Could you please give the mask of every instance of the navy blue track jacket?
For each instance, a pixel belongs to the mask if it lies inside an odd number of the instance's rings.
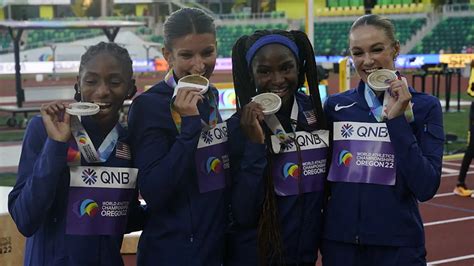
[[[198,106],[201,115],[182,117],[181,133],[178,132],[170,112],[170,101],[174,90],[162,81],[134,100],[129,115],[129,125],[132,143],[132,152],[136,165],[139,169],[138,183],[141,195],[147,203],[148,213],[148,218],[139,242],[138,253],[138,265],[200,265],[206,266],[221,265],[223,259],[224,245],[224,232],[226,224],[226,217],[225,188],[200,194],[199,190],[194,157],[202,128],[201,116],[206,122],[209,118],[209,105],[206,100]],[[214,88],[210,88],[216,96],[218,91]]]
[[[435,195],[440,183],[444,136],[441,106],[438,99],[410,88],[412,96],[413,110],[415,119],[413,123],[408,123],[403,115],[386,121],[391,142],[394,148],[396,169],[396,184],[392,186],[360,183],[330,182],[330,196],[325,217],[324,238],[336,241],[373,245],[406,246],[416,247],[424,244],[424,233],[422,220],[418,208],[418,201],[427,201]],[[378,123],[372,115],[364,97],[364,90],[365,84],[361,81],[357,88],[329,97],[325,104],[325,112],[331,128],[333,122],[344,121]],[[347,108],[340,109],[335,106],[351,106]]]
[[[231,206],[233,218],[229,234],[227,260],[228,265],[257,265],[258,260],[257,249],[257,229],[265,193],[264,180],[265,169],[268,165],[268,147],[264,144],[254,143],[247,139],[240,127],[240,114],[236,113],[228,120],[229,134],[229,140],[231,149],[232,195]],[[314,263],[317,258],[317,252],[321,238],[323,191],[306,193],[300,195],[280,197],[276,194],[281,233],[284,247],[283,248],[285,263],[289,264],[308,263]],[[304,130],[310,131],[315,129],[308,126],[304,111],[312,111],[311,99],[303,93],[295,93],[299,111],[297,131]],[[289,114],[276,114],[287,132],[291,132]]]
[[[18,175],[16,183],[9,196],[8,204],[10,213],[20,232],[27,237],[24,265],[42,265],[46,266],[55,265],[107,265],[114,266],[123,264],[120,252],[123,236],[90,236],[66,235],[66,211],[68,199],[69,181],[69,168],[67,164],[67,157],[68,143],[58,142],[48,138],[41,116],[36,116],[29,123],[23,142]],[[144,210],[139,207],[138,197],[131,203],[129,211],[128,231],[141,229],[144,218]],[[81,120],[95,147],[99,146],[105,137],[100,137],[99,126],[86,117]],[[132,161],[115,157],[115,149],[106,162],[98,164],[89,164],[82,158],[81,166],[90,165],[109,167],[132,167]],[[126,142],[126,131],[120,126],[119,133],[119,141]]]

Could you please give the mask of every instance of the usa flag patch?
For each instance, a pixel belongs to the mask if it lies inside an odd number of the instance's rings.
[[[303,113],[307,121],[308,125],[311,125],[316,124],[317,120],[316,116],[314,112],[314,110],[309,110],[307,111],[303,111]]]
[[[122,142],[118,142],[116,148],[116,157],[121,159],[130,160],[131,160],[131,153],[130,148],[128,144]]]

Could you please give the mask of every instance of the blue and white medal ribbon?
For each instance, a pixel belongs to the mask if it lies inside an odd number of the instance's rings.
[[[98,150],[96,150],[91,140],[78,117],[76,116],[71,116],[71,130],[80,152],[87,162],[92,163],[98,163],[107,161],[108,158],[114,149],[117,143],[118,139],[118,124],[110,131],[100,146]]]

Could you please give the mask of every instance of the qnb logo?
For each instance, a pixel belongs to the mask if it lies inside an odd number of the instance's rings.
[[[90,199],[86,199],[82,201],[79,207],[79,211],[80,217],[81,217],[87,214],[89,217],[93,217],[96,216],[97,212],[98,212],[99,208],[98,204],[94,201]]]
[[[296,179],[297,179],[300,173],[300,169],[299,169],[298,165],[291,162],[287,163],[285,163],[283,167],[283,179],[285,180],[290,176]]]
[[[342,137],[347,138],[351,137],[354,131],[353,126],[349,124],[344,124],[341,129],[341,133]]]
[[[97,175],[95,171],[95,170],[88,168],[83,171],[81,176],[83,180],[83,182],[89,185],[92,185],[96,183],[97,179]]]
[[[206,131],[201,133],[201,137],[205,143],[209,144],[212,143],[213,139],[213,137],[210,131]]]
[[[218,174],[222,171],[222,164],[220,160],[218,158],[214,157],[210,157],[206,162],[206,170],[207,174],[213,173]]]
[[[338,161],[338,166],[343,165],[347,167],[348,167],[351,161],[353,156],[350,152],[346,150],[342,150],[339,154]]]

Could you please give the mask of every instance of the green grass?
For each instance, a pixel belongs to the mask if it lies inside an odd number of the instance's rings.
[[[443,113],[443,118],[444,128],[445,134],[453,134],[458,136],[458,140],[454,143],[450,143],[446,146],[445,144],[445,149],[447,148],[449,150],[445,150],[445,153],[452,153],[458,151],[464,151],[467,145],[467,136],[469,121],[469,107],[462,107],[460,112],[453,112]]]
[[[10,131],[4,132],[0,131],[0,142],[7,142],[16,141],[20,141],[22,140],[24,135],[24,131]]]
[[[15,173],[0,173],[0,186],[14,186],[16,179],[17,174]]]
[[[7,119],[11,116],[7,116],[3,115],[1,116],[0,117],[0,125],[2,129],[1,131],[0,129],[0,142],[2,142],[21,141],[23,138],[25,129],[21,128],[15,127],[10,127],[6,126]],[[23,119],[23,116],[18,116],[17,115],[18,119]],[[31,117],[28,118],[31,119]]]

